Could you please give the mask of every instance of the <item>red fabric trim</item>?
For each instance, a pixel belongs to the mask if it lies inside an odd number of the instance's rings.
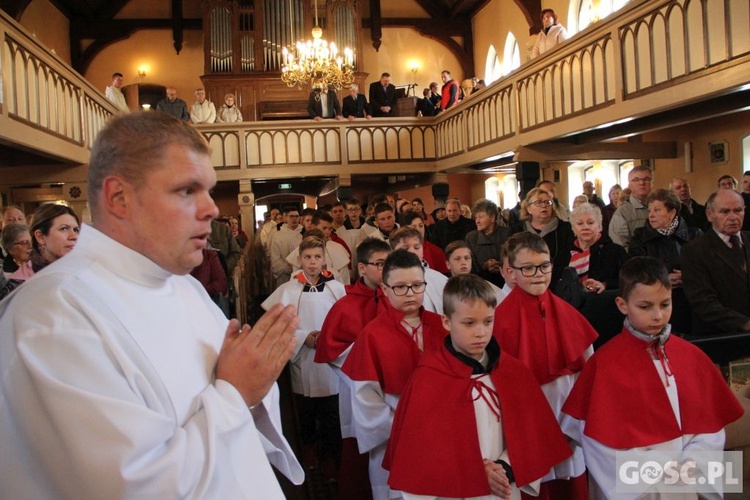
[[[584,317],[568,303],[554,295],[548,289],[542,296],[536,297],[525,292],[517,285],[510,294],[496,309],[493,333],[502,350],[518,359],[530,368],[540,385],[550,382],[561,376],[576,373],[582,369],[585,361],[584,353],[599,335]]]
[[[586,422],[584,434],[611,448],[624,449],[647,446],[671,440],[686,434],[714,433],[741,417],[744,410],[708,357],[696,347],[680,338],[671,335],[665,346],[677,387],[682,427],[678,426],[663,383],[644,342],[625,330],[608,342],[591,357],[580,375],[563,408],[564,412]]]
[[[423,255],[424,259],[428,264],[430,268],[444,274],[448,274],[449,270],[446,263],[446,256],[442,249],[436,245],[425,240],[423,243]]]
[[[390,306],[387,311],[372,320],[359,335],[342,368],[343,372],[356,381],[377,381],[385,393],[397,395],[401,394],[422,355],[417,346],[401,323],[404,314]],[[423,341],[425,353],[439,350],[448,332],[443,328],[441,317],[434,313],[422,309],[420,314],[423,326]]]
[[[472,497],[491,494],[483,463],[475,424],[476,420],[471,393],[472,385],[471,368],[454,357],[444,345],[440,350],[424,356],[400,399],[395,415],[393,428],[383,466],[390,466],[389,484],[395,489],[417,494],[457,498]],[[502,352],[499,362],[490,375],[499,396],[502,415],[503,434],[517,484],[522,486],[542,477],[555,465],[571,456],[571,451],[548,404],[535,379],[523,363]]]
[[[318,338],[315,356],[315,361],[319,363],[328,363],[333,361],[341,355],[355,340],[366,324],[388,308],[387,300],[380,287],[375,290],[369,288],[359,279],[355,284],[346,286],[347,295],[335,303],[327,315]]]

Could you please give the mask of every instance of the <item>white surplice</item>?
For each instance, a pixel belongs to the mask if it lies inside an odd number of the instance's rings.
[[[339,394],[339,379],[329,364],[314,363],[315,350],[305,345],[305,340],[311,331],[320,331],[326,316],[337,300],[345,296],[346,292],[344,285],[337,281],[333,280],[326,282],[323,291],[313,291],[303,292],[304,284],[295,277],[304,271],[298,269],[289,281],[278,288],[261,305],[266,311],[278,303],[297,306],[299,320],[299,324],[295,333],[297,340],[295,351],[291,359],[290,368],[293,392],[308,397],[323,397]]]
[[[83,226],[76,248],[70,254],[44,269],[0,306],[0,448],[0,495],[4,498],[236,498],[279,499],[284,497],[268,461],[298,485],[305,477],[282,434],[278,410],[278,391],[276,387],[250,412],[238,391],[231,384],[214,378],[214,370],[228,322],[195,278],[171,274],[144,256],[120,244],[90,226]]]

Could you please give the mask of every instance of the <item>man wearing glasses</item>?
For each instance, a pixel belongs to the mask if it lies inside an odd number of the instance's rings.
[[[627,250],[635,229],[643,227],[648,217],[648,208],[645,202],[646,198],[651,190],[652,182],[652,173],[650,168],[642,165],[633,168],[628,175],[628,188],[632,191],[629,199],[622,203],[612,217],[609,227],[609,235],[613,242],[622,246]]]

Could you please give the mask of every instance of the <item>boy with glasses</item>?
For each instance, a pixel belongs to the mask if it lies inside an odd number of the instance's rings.
[[[342,369],[353,382],[353,412],[354,428],[360,452],[370,452],[369,469],[374,500],[389,500],[390,490],[387,483],[388,473],[381,466],[391,429],[394,412],[400,396],[409,378],[416,367],[422,354],[439,350],[447,333],[442,324],[440,316],[425,310],[422,306],[426,285],[424,270],[420,258],[405,250],[396,250],[387,257],[383,270],[381,287],[391,307],[371,321],[358,336]]]
[[[561,408],[586,361],[593,353],[593,343],[598,335],[584,317],[568,303],[552,294],[549,289],[553,267],[547,245],[540,236],[527,232],[521,232],[510,237],[507,243],[508,262],[516,282],[512,292],[496,309],[493,333],[502,351],[518,359],[532,371],[563,431],[576,423],[561,413]],[[571,443],[573,456],[552,468],[542,479],[540,498],[588,499],[588,494],[583,453],[580,447]]]
[[[345,206],[347,218],[344,223],[344,228],[351,230],[356,229],[354,230],[360,229],[365,222],[365,220],[362,216],[362,209],[358,200],[353,198],[346,201]]]
[[[368,238],[357,247],[358,271],[360,277],[355,284],[346,286],[346,295],[335,304],[327,315],[319,336],[315,357],[315,363],[328,363],[339,377],[339,414],[343,441],[341,465],[339,472],[339,498],[343,500],[350,499],[365,499],[371,495],[368,473],[368,458],[366,454],[359,454],[352,426],[351,381],[341,370],[351,346],[365,326],[377,316],[386,310],[387,303],[381,287],[383,266],[392,249],[386,242],[373,238]]]
[[[404,249],[417,256],[422,264],[426,282],[423,305],[426,310],[439,314],[443,314],[442,305],[443,301],[442,296],[442,291],[448,279],[446,276],[429,267],[424,259],[424,249],[422,235],[417,229],[410,227],[402,227],[393,232],[389,239],[392,250]]]

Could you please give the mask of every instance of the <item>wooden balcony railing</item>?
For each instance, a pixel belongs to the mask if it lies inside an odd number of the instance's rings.
[[[549,52],[528,63],[436,118],[404,118],[318,122],[303,120],[200,125],[213,150],[212,161],[222,180],[361,173],[435,172],[478,163],[497,156],[518,151],[520,147],[570,135],[697,102],[746,88],[750,71],[750,0],[636,0],[612,15],[592,25]],[[99,92],[0,10],[0,34],[3,44],[0,60],[2,82],[0,98],[0,138],[85,164],[91,143],[114,109]]]

